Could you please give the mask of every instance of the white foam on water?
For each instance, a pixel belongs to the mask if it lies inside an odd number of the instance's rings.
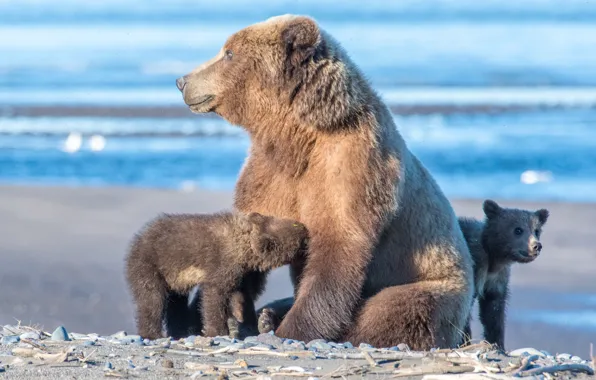
[[[393,105],[442,105],[461,106],[484,105],[517,106],[596,106],[596,87],[530,87],[508,88],[423,87],[402,88],[380,89],[378,92],[387,103]],[[155,105],[169,106],[174,105],[185,106],[180,93],[173,84],[171,87],[109,89],[86,88],[66,89],[41,89],[37,90],[23,89],[0,89],[0,103],[7,105],[110,105],[114,106]]]

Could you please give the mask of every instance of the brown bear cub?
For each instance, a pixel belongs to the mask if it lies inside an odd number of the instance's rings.
[[[479,304],[479,317],[484,329],[485,340],[492,344],[496,344],[500,349],[504,349],[505,311],[508,295],[508,289],[510,274],[510,268],[513,263],[529,263],[538,257],[542,248],[540,237],[542,230],[549,216],[548,210],[541,209],[534,212],[512,208],[502,208],[496,202],[486,199],[482,207],[486,217],[484,221],[463,217],[459,217],[459,223],[470,250],[474,264],[474,278],[475,288],[474,299],[478,298]],[[470,316],[465,328],[465,338],[468,342],[471,337]]]
[[[240,213],[223,212],[214,214],[163,214],[148,223],[133,238],[129,254],[126,258],[126,277],[137,308],[136,317],[138,334],[145,338],[154,339],[162,337],[162,322],[186,312],[178,301],[177,311],[167,310],[171,299],[177,300],[182,296],[184,301],[194,286],[199,285],[201,297],[201,311],[204,336],[228,335],[228,319],[232,313],[235,318],[245,317],[243,322],[253,324],[256,331],[256,313],[254,309],[254,300],[263,289],[264,281],[257,281],[258,289],[246,283],[254,280],[255,273],[264,276],[264,272],[288,264],[298,256],[305,253],[309,233],[304,225],[293,220],[270,217],[255,213],[244,214]],[[237,315],[237,307],[244,308],[242,315]]]

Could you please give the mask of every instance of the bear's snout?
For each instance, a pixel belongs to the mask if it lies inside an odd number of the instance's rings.
[[[543,245],[539,242],[535,242],[532,246],[532,250],[531,254],[534,255],[536,255],[541,252],[542,246]]]
[[[176,79],[176,84],[177,88],[181,91],[183,91],[185,84],[186,84],[184,76],[183,76]]]

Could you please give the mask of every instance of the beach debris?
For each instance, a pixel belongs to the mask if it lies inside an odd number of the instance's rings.
[[[510,352],[509,355],[512,356],[521,356],[525,354],[526,355],[536,355],[540,357],[544,357],[548,356],[546,355],[542,352],[536,349],[532,348],[521,348]]]
[[[58,326],[51,335],[51,340],[54,341],[69,341],[71,340],[69,336],[67,331],[64,326]]]
[[[41,338],[40,334],[34,331],[28,331],[30,332],[25,332],[23,333],[19,336],[20,340],[40,340]]]
[[[0,345],[0,364],[5,371],[14,371],[16,377],[29,366],[43,366],[56,370],[61,367],[68,367],[70,371],[98,371],[107,377],[128,378],[154,377],[160,370],[171,374],[165,377],[262,379],[269,378],[337,378],[360,377],[394,378],[413,377],[428,379],[480,378],[509,379],[524,377],[548,379],[592,376],[594,372],[594,358],[592,350],[588,361],[566,353],[553,356],[546,352],[530,347],[513,350],[507,354],[484,341],[455,349],[435,349],[428,351],[411,351],[405,344],[381,349],[364,344],[355,349],[351,344],[330,342],[320,339],[306,343],[269,334],[262,334],[243,341],[224,337],[207,338],[193,335],[176,341],[168,338],[145,342],[140,336],[120,332],[103,338],[95,334],[68,334],[73,341],[53,340],[53,334],[19,325],[3,328],[3,338],[19,337],[19,342]],[[317,366],[317,359],[325,359],[325,366]],[[97,342],[96,346],[86,346],[86,342]],[[295,365],[289,365],[288,360],[294,360]],[[112,363],[122,363],[117,369]]]
[[[5,345],[16,344],[20,342],[20,337],[17,335],[5,335],[7,336],[3,336],[0,340],[0,343]]]

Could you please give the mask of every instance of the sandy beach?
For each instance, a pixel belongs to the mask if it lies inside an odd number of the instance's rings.
[[[65,325],[70,331],[109,334],[122,330],[135,333],[130,299],[123,275],[123,258],[132,234],[159,212],[211,212],[232,207],[232,193],[197,190],[190,192],[124,188],[86,188],[1,186],[0,191],[0,306],[0,324],[14,324],[17,319],[26,324],[37,324],[50,331],[59,325]],[[536,347],[554,353],[566,352],[587,357],[590,342],[596,343],[596,330],[575,317],[554,321],[536,317],[540,315],[583,315],[587,322],[596,312],[596,288],[593,265],[596,254],[593,245],[593,227],[596,223],[596,204],[564,203],[536,203],[503,201],[503,205],[533,209],[547,207],[552,214],[543,233],[543,255],[532,264],[514,266],[506,341],[507,348]],[[258,306],[272,300],[290,295],[291,289],[286,267],[271,274],[266,292],[258,301]],[[481,200],[451,200],[458,215],[482,216]],[[477,317],[474,323],[474,338],[481,338]]]

